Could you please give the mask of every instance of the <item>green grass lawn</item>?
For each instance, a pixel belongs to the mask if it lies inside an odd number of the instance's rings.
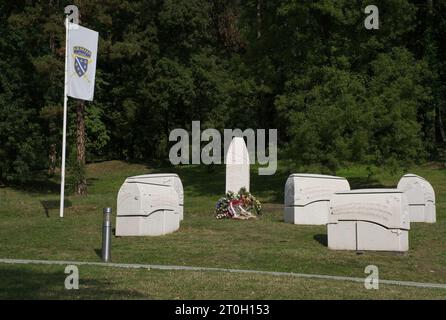
[[[79,266],[80,281],[78,290],[66,290],[63,284],[66,276],[63,266],[24,266],[0,265],[0,272],[3,276],[2,283],[0,287],[0,299],[161,299],[209,299],[213,300],[234,299],[386,299],[446,299],[446,289],[429,289],[381,285],[379,290],[365,290],[363,284],[359,283],[263,275],[210,272],[174,271],[147,270],[143,269],[134,270],[88,266]]]
[[[126,176],[155,172],[174,172],[179,174],[185,188],[185,218],[179,231],[162,237],[140,237],[112,238],[112,262],[216,267],[364,277],[364,268],[371,264],[378,266],[381,279],[446,283],[446,170],[431,166],[412,168],[411,172],[423,176],[433,184],[437,198],[437,224],[412,223],[410,234],[410,251],[405,254],[374,252],[357,253],[332,251],[327,248],[326,228],[317,226],[299,226],[282,223],[283,188],[289,171],[283,165],[275,176],[258,176],[254,167],[251,174],[251,191],[263,202],[264,216],[254,221],[242,221],[216,220],[213,216],[214,203],[224,194],[224,167],[190,166],[154,170],[144,165],[112,161],[88,165],[89,194],[85,197],[68,196],[66,200],[65,218],[59,219],[59,183],[57,177],[48,180],[44,176],[25,186],[13,188],[0,188],[0,258],[100,261],[102,208],[109,205],[116,209],[116,195]],[[209,298],[220,299],[233,298],[268,299],[323,298],[446,298],[446,290],[422,289],[382,285],[379,291],[366,290],[362,284],[260,275],[228,274],[213,272],[127,270],[89,266],[80,267],[80,291],[64,290],[64,268],[60,266],[0,265],[0,298],[157,298],[182,299]],[[390,174],[383,171],[368,179],[364,167],[353,167],[336,173],[348,178],[353,188],[374,187],[394,187],[403,173]]]

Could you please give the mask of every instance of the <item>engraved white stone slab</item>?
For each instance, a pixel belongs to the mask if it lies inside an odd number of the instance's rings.
[[[242,137],[234,137],[231,142],[228,149],[227,153],[226,162],[226,185],[225,192],[231,191],[238,192],[240,188],[245,187],[248,192],[250,189],[250,173],[249,169],[250,165],[249,153],[244,140]]]
[[[327,224],[328,240],[328,248],[334,250],[341,250],[364,251],[370,250],[377,251],[392,251],[401,252],[408,251],[409,239],[408,241],[409,231],[400,229],[387,229],[380,225],[368,222],[360,221],[342,221],[337,224]]]
[[[177,174],[148,174],[142,175],[137,176],[129,177],[124,182],[133,182],[150,183],[166,185],[172,186],[178,195],[178,199],[180,207],[179,213],[180,215],[180,220],[184,220],[184,195],[183,186],[181,180]]]
[[[410,229],[410,220],[408,210],[408,205],[407,198],[401,190],[395,189],[362,189],[356,190],[336,192],[333,196],[330,202],[330,223],[342,220],[368,221],[380,224],[390,229]]]
[[[425,179],[414,174],[406,174],[399,181],[397,188],[405,192],[407,196],[409,205],[409,210],[411,222],[419,222],[436,223],[436,208],[435,193],[431,184]]]
[[[285,185],[284,198],[285,209],[284,210],[284,222],[305,225],[324,225],[328,223],[329,210],[328,205],[333,194],[338,191],[350,190],[350,186],[347,180],[342,177],[324,175],[310,174],[291,174],[287,180]]]
[[[127,179],[119,190],[117,202],[116,236],[155,236],[167,234],[175,231],[179,229],[180,218],[179,214],[180,208],[178,194],[171,185],[157,184],[152,181],[148,182],[143,182],[136,179]]]
[[[391,251],[404,252],[409,250],[409,231],[401,229],[387,229],[380,225],[362,221],[357,221],[357,232],[358,236],[357,243],[357,250]]]
[[[363,189],[338,192],[334,194],[330,202],[330,208],[329,223],[327,227],[328,237],[328,248],[335,250],[362,250],[385,251],[407,251],[409,247],[408,233],[410,229],[410,224],[409,209],[407,197],[401,190],[395,189]]]

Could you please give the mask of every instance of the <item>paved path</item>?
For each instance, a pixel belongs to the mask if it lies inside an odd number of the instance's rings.
[[[174,270],[195,271],[225,272],[236,273],[245,273],[266,275],[281,276],[316,279],[357,282],[364,283],[365,278],[324,275],[282,272],[262,271],[253,270],[233,269],[200,267],[165,265],[137,264],[113,263],[78,261],[43,260],[6,259],[0,259],[0,263],[5,264],[33,264],[56,265],[84,265],[119,268],[138,269]],[[380,279],[379,284],[393,285],[413,287],[446,289],[446,284],[434,283],[426,283],[407,281],[385,280]]]

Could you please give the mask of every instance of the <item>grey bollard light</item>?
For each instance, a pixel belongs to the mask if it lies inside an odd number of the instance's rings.
[[[103,223],[102,245],[102,261],[107,262],[109,262],[111,258],[111,247],[112,227],[111,220],[112,208],[108,207],[103,209],[104,218]]]

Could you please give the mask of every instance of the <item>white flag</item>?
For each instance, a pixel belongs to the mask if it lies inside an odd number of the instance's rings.
[[[69,28],[68,31],[68,65],[66,69],[68,73],[68,78],[67,95],[71,97],[91,101],[93,100],[95,79],[98,38],[98,32],[89,29],[72,23],[68,23]]]

